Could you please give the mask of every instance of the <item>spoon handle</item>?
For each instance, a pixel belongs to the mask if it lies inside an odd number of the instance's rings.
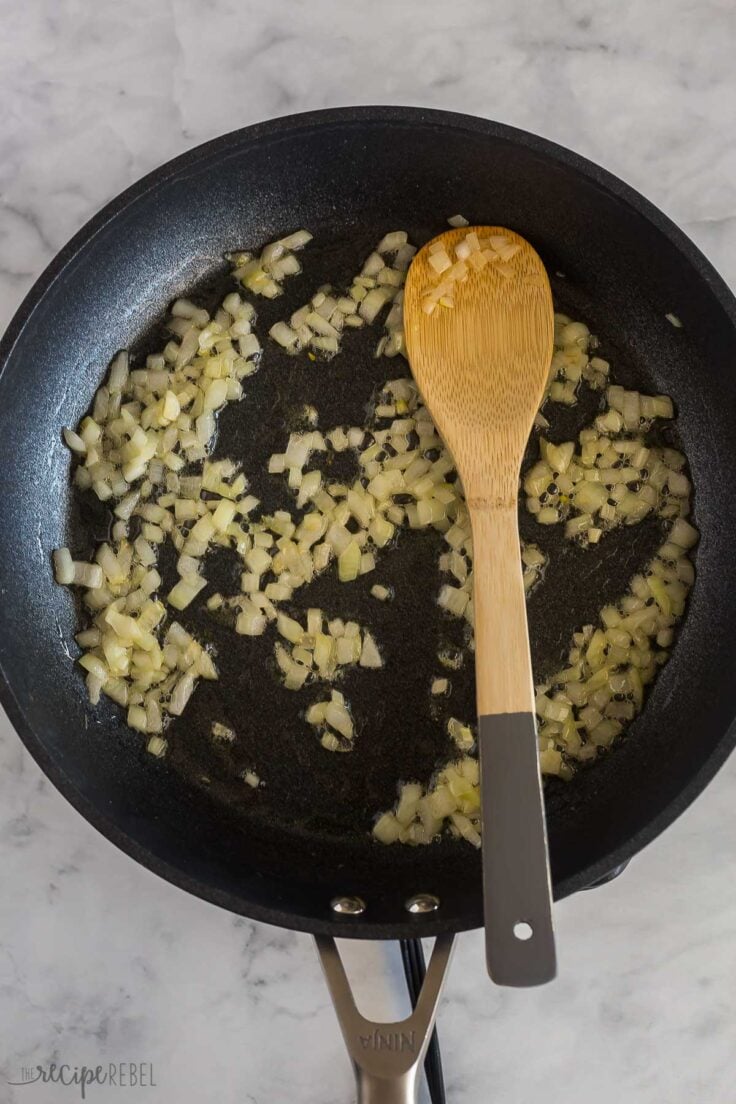
[[[472,510],[474,561],[474,608],[479,746],[483,840],[483,879],[487,969],[495,983],[510,986],[530,986],[545,983],[556,975],[556,962],[544,801],[540,774],[525,596],[520,558],[517,508],[515,503],[492,509],[482,507]]]

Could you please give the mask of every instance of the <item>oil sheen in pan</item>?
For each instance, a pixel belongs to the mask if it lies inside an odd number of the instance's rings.
[[[385,665],[381,671],[347,670],[339,685],[349,701],[357,725],[354,749],[347,755],[324,752],[302,715],[315,696],[314,689],[286,692],[277,676],[271,639],[237,636],[224,616],[204,608],[210,593],[237,593],[242,564],[234,552],[217,548],[206,557],[207,588],[177,619],[213,651],[220,676],[218,682],[200,682],[183,716],[171,724],[166,763],[248,821],[285,825],[314,836],[351,834],[367,837],[375,813],[392,806],[401,780],[425,780],[456,752],[429,693],[430,677],[444,673],[436,657],[439,646],[461,647],[466,623],[444,615],[435,602],[442,580],[436,563],[444,544],[439,533],[402,531],[395,546],[378,554],[378,569],[345,586],[329,570],[298,592],[294,610],[312,606],[371,627],[380,643]],[[373,397],[386,380],[410,373],[404,358],[373,357],[380,326],[347,333],[342,350],[332,361],[309,361],[304,353],[292,358],[266,337],[270,325],[291,313],[321,283],[346,284],[381,232],[333,240],[322,231],[300,256],[305,274],[285,284],[285,294],[275,300],[256,299],[257,331],[265,347],[258,373],[244,381],[244,399],[222,410],[212,458],[237,460],[265,510],[294,507],[282,477],[266,474],[268,457],[282,448],[305,403],[316,407],[322,431],[337,425],[364,425]],[[614,531],[594,550],[566,540],[563,525],[540,527],[521,505],[521,537],[539,545],[549,558],[544,579],[527,600],[535,676],[540,679],[566,657],[572,633],[624,593],[630,579],[662,543],[663,527],[657,519]],[[612,334],[597,328],[595,305],[564,279],[552,277],[555,307],[586,322],[598,337],[615,382],[647,392],[654,384],[621,357]],[[601,394],[582,386],[577,406],[548,405],[551,440],[572,440],[600,409]],[[105,538],[108,514],[74,492],[73,512],[79,546]],[[451,712],[464,721],[475,717],[472,653],[461,669],[452,673]],[[226,263],[188,294],[200,305],[212,310],[235,285]],[[168,338],[163,324],[153,327],[131,351],[137,359],[162,348]],[[352,454],[332,455],[335,479],[349,478],[358,472]],[[160,562],[165,592],[175,579],[175,554],[167,541]],[[553,808],[574,784],[547,780],[547,801]],[[211,725],[216,719],[237,733],[235,742],[212,740]],[[376,581],[390,586],[394,600],[380,603],[369,592]],[[265,784],[253,790],[243,783],[242,771],[253,768]],[[438,228],[410,231],[410,240],[419,245]],[[525,464],[537,458],[537,445],[532,437]],[[673,430],[667,430],[666,443],[678,446]]]

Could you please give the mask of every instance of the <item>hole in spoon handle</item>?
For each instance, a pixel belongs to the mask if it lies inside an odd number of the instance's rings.
[[[535,716],[531,713],[505,713],[479,716],[479,742],[483,843],[482,854],[487,967],[491,979],[499,985],[523,987],[544,984],[557,974],[544,803],[539,766]]]

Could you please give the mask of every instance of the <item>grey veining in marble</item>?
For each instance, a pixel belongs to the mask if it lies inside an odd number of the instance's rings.
[[[266,117],[308,108],[372,102],[429,105],[487,115],[543,134],[589,155],[642,190],[690,232],[731,284],[736,284],[735,8],[731,0],[496,0],[427,0],[412,5],[380,0],[362,8],[332,0],[202,0],[35,1],[26,5],[0,0],[0,325],[6,324],[26,290],[58,248],[102,204],[155,165],[211,136]],[[77,1089],[10,1085],[23,1067],[56,1060],[71,1063],[152,1062],[155,1089],[89,1089],[91,1101],[138,1099],[180,1104],[216,1099],[222,1104],[343,1104],[352,1098],[351,1075],[309,938],[238,920],[168,886],[118,853],[61,800],[0,718],[0,1104],[45,1104],[78,1098]],[[478,933],[462,937],[439,1020],[450,1101],[569,1104],[727,1104],[736,1099],[736,857],[736,767],[733,760],[691,810],[610,886],[559,905],[560,979],[544,991],[495,991],[482,978],[482,942]],[[367,1012],[383,1016],[402,1008],[402,986],[395,949],[351,945],[346,950]]]

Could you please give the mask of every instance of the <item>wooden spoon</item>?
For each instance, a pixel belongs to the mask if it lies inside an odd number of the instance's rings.
[[[412,372],[438,429],[453,456],[463,485],[472,527],[474,556],[474,621],[483,839],[483,871],[487,966],[491,978],[499,984],[521,986],[540,984],[555,977],[556,967],[544,806],[539,765],[532,675],[518,527],[517,500],[521,461],[545,388],[553,351],[553,307],[548,278],[539,256],[524,239],[504,227],[469,227],[446,232],[418,252],[407,275],[404,299],[404,327]],[[473,230],[479,238],[500,237],[521,248],[510,260],[488,263],[480,272],[468,265],[468,278],[454,286],[454,308],[438,305],[431,315],[422,308],[426,296],[442,280],[429,264],[430,246],[440,241],[454,263],[456,246]]]

